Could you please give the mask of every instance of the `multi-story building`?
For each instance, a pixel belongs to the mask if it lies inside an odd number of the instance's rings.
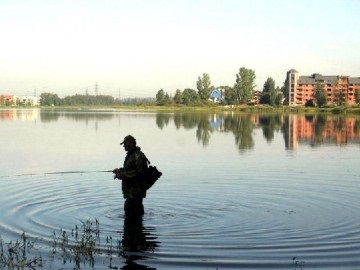
[[[37,106],[41,105],[40,104],[41,97],[40,99],[40,97],[32,96],[21,96],[20,98],[19,96],[20,104],[24,105]]]
[[[14,103],[13,98],[13,96],[11,95],[0,95],[0,104],[1,106],[5,105],[9,105]]]
[[[353,104],[360,103],[355,92],[360,91],[360,77],[340,76],[341,75],[331,76],[324,76],[320,74],[313,74],[309,76],[300,76],[299,72],[292,68],[287,74],[285,84],[285,104],[294,106],[299,105],[304,105],[307,101],[311,100],[316,104],[315,94],[316,90],[320,87],[324,90],[328,105],[329,104]]]
[[[0,95],[0,105],[9,105],[16,106],[20,105],[33,106],[39,106],[40,104],[41,99],[40,97],[32,96],[22,96],[4,95]]]

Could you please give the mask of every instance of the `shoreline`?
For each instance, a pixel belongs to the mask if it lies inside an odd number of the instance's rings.
[[[331,114],[351,114],[360,115],[360,105],[354,106],[346,106],[328,107],[320,108],[316,107],[292,106],[282,106],[276,107],[263,105],[255,106],[242,105],[224,106],[217,105],[209,106],[168,106],[146,105],[140,105],[108,106],[96,106],[78,105],[76,106],[4,106],[0,106],[0,110],[23,109],[34,109],[57,110],[95,111],[133,111],[156,112],[182,112],[180,111],[189,112],[222,112],[245,113],[283,113],[316,114],[320,113]]]

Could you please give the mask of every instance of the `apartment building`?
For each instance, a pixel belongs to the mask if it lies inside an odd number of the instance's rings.
[[[291,106],[304,105],[307,101],[311,100],[316,103],[315,92],[319,84],[324,89],[328,104],[348,104],[350,105],[358,103],[355,92],[360,91],[360,77],[354,77],[338,75],[332,76],[317,74],[316,73],[308,76],[300,76],[299,72],[294,69],[292,69],[287,72],[285,83],[285,104]]]
[[[0,95],[0,105],[11,105],[16,106],[20,105],[33,106],[39,106],[40,104],[41,99],[40,97],[30,96],[22,96],[4,95]]]

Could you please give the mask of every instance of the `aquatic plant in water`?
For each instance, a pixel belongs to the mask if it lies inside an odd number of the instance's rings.
[[[88,266],[95,268],[95,256],[105,256],[109,261],[109,267],[112,268],[113,255],[121,257],[123,253],[120,240],[114,240],[112,236],[107,236],[104,244],[101,247],[100,238],[100,229],[99,222],[96,218],[95,221],[89,220],[82,222],[81,226],[76,225],[73,230],[67,231],[62,229],[58,232],[53,232],[49,251],[52,256],[50,256],[52,262],[56,257],[62,260],[63,265],[70,263],[74,263],[74,269],[81,269],[82,264],[86,268]],[[0,269],[36,269],[43,268],[45,264],[51,264],[51,261],[47,262],[40,256],[32,256],[36,251],[34,246],[34,242],[29,240],[24,232],[20,240],[12,241],[5,244],[0,235]]]
[[[28,239],[24,232],[20,240],[12,241],[8,243],[4,243],[0,235],[0,269],[34,269],[38,267],[42,267],[43,265],[42,256],[37,256],[30,258],[26,256],[33,247],[34,243]]]
[[[52,253],[55,254],[59,251],[64,263],[74,261],[76,269],[80,269],[81,265],[88,263],[90,267],[94,267],[95,263],[95,256],[103,254],[100,241],[100,230],[99,221],[95,218],[95,222],[88,220],[82,223],[81,229],[76,225],[74,229],[70,233],[61,229],[59,234],[53,233],[53,240]],[[112,237],[106,237],[106,242],[103,248],[110,260],[110,265],[111,265],[113,253],[121,254],[121,246],[119,243],[114,250]]]
[[[301,270],[303,269],[305,265],[305,261],[299,260],[298,261],[297,257],[293,257],[292,259],[294,267],[295,267],[295,270]]]

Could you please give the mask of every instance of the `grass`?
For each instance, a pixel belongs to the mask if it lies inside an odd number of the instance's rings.
[[[41,256],[37,256],[28,258],[28,254],[33,247],[33,242],[29,241],[24,232],[21,239],[14,242],[12,241],[6,244],[5,244],[0,236],[0,269],[34,269],[43,266],[43,261]]]
[[[217,104],[208,103],[206,104],[184,106],[186,105],[168,105],[160,106],[148,104],[146,105],[132,105],[110,106],[61,106],[51,107],[47,106],[33,107],[1,107],[6,109],[27,108],[38,108],[54,110],[58,110],[62,109],[87,111],[96,110],[100,111],[103,110],[107,111],[111,110],[122,111],[136,111],[157,112],[192,111],[215,112],[222,112],[224,111],[252,113],[310,113],[314,114],[318,113],[341,114],[353,114],[360,115],[360,105],[327,106],[320,108],[316,107],[294,106],[280,106],[258,105],[237,105],[225,106]]]
[[[58,232],[53,231],[49,250],[49,254],[52,259],[60,259],[63,265],[68,264],[73,264],[73,269],[81,269],[82,266],[86,267],[94,268],[96,256],[106,256],[109,260],[109,267],[112,268],[112,262],[113,256],[123,256],[123,250],[120,240],[115,240],[110,236],[106,237],[104,245],[100,240],[100,225],[96,218],[95,221],[89,220],[82,222],[80,227],[76,225],[70,232],[62,229]],[[18,270],[23,269],[38,269],[50,264],[50,260],[48,261],[41,256],[34,256],[33,253],[39,253],[35,248],[35,242],[28,239],[24,232],[20,240],[12,241],[5,243],[0,236],[0,269]]]

